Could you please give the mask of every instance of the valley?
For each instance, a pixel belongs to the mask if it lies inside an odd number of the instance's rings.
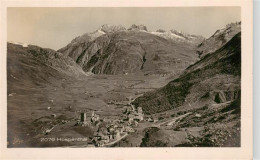
[[[94,75],[90,76],[87,76],[82,79],[76,79],[69,77],[52,82],[52,85],[41,84],[40,86],[35,86],[31,87],[25,86],[20,86],[16,88],[12,88],[12,93],[9,94],[8,99],[8,106],[9,108],[8,115],[12,120],[7,125],[15,127],[10,127],[10,134],[14,132],[19,134],[20,139],[23,139],[24,143],[21,143],[21,147],[25,146],[36,145],[39,147],[47,145],[47,146],[52,147],[52,143],[48,145],[41,141],[41,138],[46,137],[62,137],[62,136],[66,130],[74,126],[81,112],[86,112],[89,117],[91,116],[91,111],[95,111],[95,113],[99,115],[101,119],[112,120],[120,119],[126,105],[129,103],[129,97],[135,97],[145,92],[153,90],[162,86],[168,82],[167,78],[156,75],[151,76],[121,75],[112,76],[102,75]],[[60,121],[69,121],[69,123],[56,126],[49,135],[45,135],[45,131],[50,128],[53,124],[62,122]],[[67,134],[69,137],[74,136],[84,137],[84,135],[74,133],[69,130]],[[37,138],[33,138],[33,142],[30,141],[33,136]],[[20,111],[19,107],[24,107]],[[26,142],[27,139],[30,142]],[[16,118],[12,117],[15,115]],[[72,143],[71,145],[76,145]]]
[[[241,40],[240,23],[233,23],[220,30],[207,40],[200,36],[181,33],[174,30],[149,32],[144,25],[133,25],[128,29],[121,26],[112,26],[104,25],[96,31],[75,38],[66,46],[56,51],[32,45],[24,45],[11,43],[7,43],[7,78],[8,140],[8,148],[17,147],[236,147],[240,147],[241,69]],[[225,42],[222,37],[226,37]]]

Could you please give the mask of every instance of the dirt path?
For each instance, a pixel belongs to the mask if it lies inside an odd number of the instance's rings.
[[[187,113],[183,115],[176,117],[172,119],[158,124],[155,124],[152,126],[156,127],[160,127],[162,125],[167,123],[167,126],[173,125],[177,120],[181,120],[182,119],[192,113],[190,112],[188,113]]]

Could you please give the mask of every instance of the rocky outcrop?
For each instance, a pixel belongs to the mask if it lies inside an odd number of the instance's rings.
[[[241,22],[236,22],[238,23],[233,23],[226,25],[226,27],[222,29],[218,30],[209,38],[205,40],[200,44],[199,43],[198,48],[197,52],[201,58],[207,55],[208,54],[215,52],[218,49],[223,46],[238,33],[241,32]]]
[[[214,96],[214,101],[217,103],[224,103],[229,101],[233,101],[239,98],[241,95],[240,91],[236,90],[232,91],[226,90],[228,91],[223,91],[223,90],[218,92],[214,92],[212,93]]]
[[[100,30],[106,33],[110,33],[126,30],[126,28],[121,25],[117,25],[119,26],[104,24],[106,25],[102,25],[99,30]]]
[[[166,31],[162,29],[158,29],[157,31],[156,29],[156,32],[163,33],[167,32]]]
[[[128,30],[141,31],[148,31],[146,26],[142,25],[137,25],[133,24]]]

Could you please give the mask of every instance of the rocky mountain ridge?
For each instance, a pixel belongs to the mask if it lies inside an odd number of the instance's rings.
[[[193,35],[188,34],[183,32],[180,32],[176,30],[165,31],[161,29],[160,29],[155,32],[151,32],[151,33],[164,38],[167,39],[171,40],[178,41],[193,45],[197,45],[202,42],[205,38],[203,36]]]
[[[206,39],[200,44],[198,46],[197,53],[199,54],[200,58],[204,57],[206,55],[214,52],[218,49],[223,46],[238,33],[241,31],[241,22],[234,22],[236,23],[232,23],[228,24],[223,28],[216,31],[210,38]]]
[[[146,26],[142,25],[133,25],[128,29],[121,26],[115,26],[103,25],[96,31],[92,33],[83,35],[72,40],[72,42],[58,51],[70,57],[78,64],[82,67],[85,72],[92,72],[95,74],[122,74],[138,72],[142,72],[146,74],[161,74],[174,72],[178,72],[184,69],[189,65],[193,63],[198,59],[195,51],[196,45],[195,41],[202,41],[200,36],[194,36],[172,31],[171,34],[172,37],[168,38],[158,32],[149,32]],[[190,43],[190,46],[185,44]]]

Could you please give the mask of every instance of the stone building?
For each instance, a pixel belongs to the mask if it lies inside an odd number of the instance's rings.
[[[80,121],[83,123],[87,122],[87,114],[84,112],[82,112],[80,117]]]
[[[95,114],[94,110],[92,113],[91,120],[92,123],[98,121],[99,121],[99,115]]]

